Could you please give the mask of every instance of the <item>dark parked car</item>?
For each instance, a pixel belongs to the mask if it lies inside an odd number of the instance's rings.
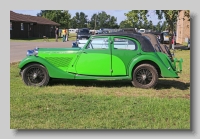
[[[80,28],[82,29],[78,29],[77,34],[77,39],[80,40],[88,40],[89,39],[91,35],[89,29],[87,28]]]

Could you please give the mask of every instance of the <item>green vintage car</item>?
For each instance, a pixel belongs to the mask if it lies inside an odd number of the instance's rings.
[[[39,48],[32,50],[27,50],[27,57],[20,62],[19,66],[20,70],[20,74],[23,80],[26,85],[35,86],[43,86],[47,85],[51,78],[70,79],[78,79],[111,80],[130,80],[135,87],[142,88],[151,88],[155,87],[158,81],[158,78],[179,78],[178,73],[182,72],[182,64],[183,60],[175,58],[171,53],[167,47],[160,44],[155,35],[146,33],[141,34],[137,33],[130,33],[118,32],[120,33],[100,34],[91,36],[82,48],[78,47],[68,48]]]

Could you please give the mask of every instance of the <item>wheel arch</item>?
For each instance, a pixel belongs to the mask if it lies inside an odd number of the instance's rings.
[[[32,62],[31,62],[24,64],[22,68],[21,69],[22,72],[27,66],[34,64],[39,64],[43,66],[47,69],[47,67],[43,64],[39,62],[34,61]],[[48,70],[47,71],[48,73]]]
[[[163,77],[161,75],[161,70],[159,66],[153,61],[149,60],[144,60],[137,62],[133,67],[131,72],[131,76],[133,80],[133,76],[132,76],[135,69],[137,67],[142,64],[149,64],[153,66],[154,66],[157,71],[159,78]]]

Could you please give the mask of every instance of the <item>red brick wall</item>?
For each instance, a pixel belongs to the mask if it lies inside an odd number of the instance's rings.
[[[190,21],[188,21],[188,18],[184,16],[184,12],[185,12],[184,10],[180,10],[179,13],[179,15],[177,21],[177,35],[176,42],[182,44],[185,42],[185,38],[190,38]]]

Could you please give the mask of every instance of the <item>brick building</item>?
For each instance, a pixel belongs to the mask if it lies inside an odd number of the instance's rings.
[[[179,15],[178,15],[176,31],[177,36],[176,38],[176,42],[182,44],[185,42],[187,42],[187,41],[190,37],[190,21],[188,21],[188,17],[184,16],[185,10],[179,10]]]
[[[12,11],[10,11],[10,38],[21,38],[19,39],[28,38],[43,38],[41,37],[46,36],[50,38],[56,37],[55,36],[55,28],[60,26],[61,25],[43,17],[31,16],[29,15],[19,14]]]

